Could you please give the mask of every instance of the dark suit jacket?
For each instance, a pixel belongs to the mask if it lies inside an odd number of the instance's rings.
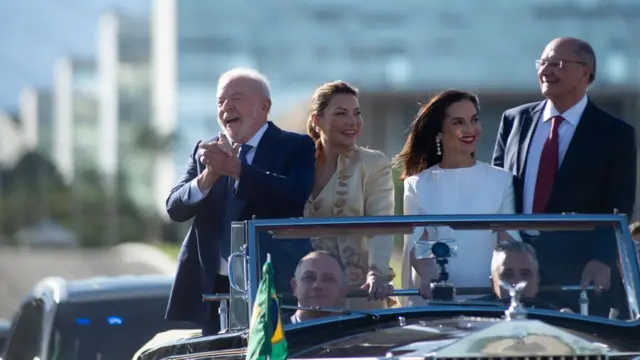
[[[226,208],[226,199],[228,192],[229,177],[221,177],[213,186],[205,198],[192,205],[188,202],[190,182],[205,170],[205,166],[196,158],[199,142],[195,147],[184,172],[178,183],[171,191],[166,203],[167,211],[171,219],[178,222],[193,221],[178,257],[178,267],[167,310],[166,319],[202,323],[209,319],[208,309],[202,301],[202,294],[212,292],[220,261],[220,241],[229,241],[229,239],[220,239]],[[238,221],[249,220],[253,217],[265,219],[302,217],[305,204],[312,190],[315,171],[315,145],[310,136],[284,131],[269,121],[268,127],[258,145],[251,165],[243,164],[238,187],[233,196],[243,201],[243,207],[234,218]],[[267,251],[271,254],[276,278],[283,280],[281,284],[276,281],[275,287],[289,291],[289,281],[292,277],[298,261],[312,249],[309,241],[274,241],[267,236],[259,236],[261,264],[265,261]]]
[[[559,213],[570,212],[590,214],[598,213],[611,214],[615,209],[630,216],[634,209],[636,190],[636,149],[635,130],[630,124],[598,107],[589,100],[571,141],[558,172],[547,208],[547,213]],[[507,169],[513,173],[517,212],[523,212],[523,194],[527,154],[538,120],[542,114],[546,101],[527,104],[508,110],[503,114],[493,156],[493,165]],[[615,244],[605,241],[593,241],[586,251],[591,259],[609,259],[614,256]],[[565,254],[576,254],[575,241],[572,248],[562,250],[556,246],[553,252]],[[538,254],[541,261],[545,260],[542,254]]]

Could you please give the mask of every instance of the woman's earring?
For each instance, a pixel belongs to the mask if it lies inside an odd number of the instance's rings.
[[[440,138],[438,138],[436,139],[437,151],[437,155],[442,155],[441,142]]]

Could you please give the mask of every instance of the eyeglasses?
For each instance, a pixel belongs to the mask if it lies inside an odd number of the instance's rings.
[[[548,66],[555,69],[560,69],[564,68],[564,65],[569,63],[573,63],[577,64],[586,65],[586,63],[584,62],[579,61],[561,60],[536,60],[535,62],[537,71],[538,70],[544,66]]]

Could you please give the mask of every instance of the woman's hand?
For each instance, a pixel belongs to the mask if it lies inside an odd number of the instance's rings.
[[[370,271],[367,276],[365,284],[360,288],[369,291],[369,300],[382,300],[393,295],[394,288],[393,285],[388,282],[388,278],[382,274],[374,271]]]
[[[428,280],[422,279],[419,288],[419,294],[423,299],[428,300],[432,298],[431,282]]]
[[[411,265],[416,272],[420,277],[421,281],[419,287],[419,292],[420,296],[424,299],[431,299],[432,295],[431,286],[431,281],[437,277],[439,271],[437,266],[433,258],[427,258],[417,259],[415,256],[415,252],[412,248],[410,256]]]

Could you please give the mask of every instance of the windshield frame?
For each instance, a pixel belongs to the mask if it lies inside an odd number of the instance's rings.
[[[497,229],[501,223],[507,227],[524,223],[533,225],[538,224],[561,223],[563,228],[595,226],[612,226],[616,236],[618,255],[620,259],[625,291],[632,320],[609,320],[618,323],[640,323],[640,311],[638,306],[640,302],[638,290],[640,286],[638,259],[631,240],[627,216],[623,214],[510,214],[508,215],[414,215],[344,217],[332,218],[258,219],[243,222],[245,232],[243,237],[246,241],[246,251],[250,254],[259,254],[259,245],[257,239],[257,234],[262,231],[283,230],[287,228],[328,228],[374,226],[396,228],[400,226],[450,226],[455,225],[461,228],[493,224]],[[252,316],[253,306],[257,294],[262,266],[254,259],[245,263],[244,275],[249,320]]]

